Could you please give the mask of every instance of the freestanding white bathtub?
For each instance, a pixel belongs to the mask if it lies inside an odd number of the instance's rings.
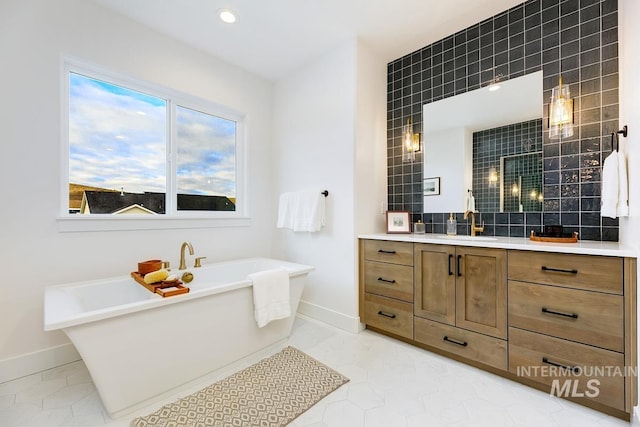
[[[128,276],[48,287],[45,292],[45,331],[62,329],[74,344],[87,367],[106,409],[112,417],[117,418],[146,404],[177,387],[287,338],[290,334],[306,277],[313,267],[266,258],[255,258],[204,265],[200,268],[190,269],[194,276],[189,293],[164,298],[147,290]],[[248,274],[275,268],[284,268],[290,274],[290,297],[292,314],[289,318],[273,321],[262,328],[258,328],[253,313],[253,296]]]

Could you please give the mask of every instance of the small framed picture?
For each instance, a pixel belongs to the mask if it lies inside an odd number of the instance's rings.
[[[387,211],[386,215],[387,221],[387,233],[391,234],[396,233],[396,234],[409,233],[411,232],[410,215],[409,211]]]
[[[440,177],[434,177],[430,178],[425,178],[423,182],[423,190],[424,196],[439,195],[440,193]]]

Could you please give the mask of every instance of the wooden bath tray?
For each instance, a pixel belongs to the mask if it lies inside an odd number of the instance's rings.
[[[137,272],[131,272],[131,276],[135,279],[135,281],[143,286],[151,292],[156,293],[164,297],[172,296],[181,294],[188,293],[190,289],[182,284],[181,280],[171,281],[164,281],[148,284],[144,280],[144,276]]]
[[[566,234],[560,237],[554,236],[545,236],[544,233],[537,235],[531,230],[530,240],[535,241],[545,242],[562,243],[576,243],[578,240],[578,232],[575,232],[570,235]]]

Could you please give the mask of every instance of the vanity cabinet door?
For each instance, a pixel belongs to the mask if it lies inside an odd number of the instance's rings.
[[[455,277],[456,262],[455,255],[455,247],[445,245],[421,244],[414,247],[414,278],[415,282],[414,291],[414,315],[447,324],[455,325]]]
[[[463,247],[456,247],[456,326],[503,339],[507,339],[507,260],[506,251],[502,249]]]
[[[506,250],[498,249],[423,244],[415,246],[414,273],[415,285],[414,312],[416,316],[451,325],[503,339],[507,338],[507,264]]]

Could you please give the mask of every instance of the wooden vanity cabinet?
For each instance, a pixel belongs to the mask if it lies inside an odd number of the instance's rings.
[[[408,339],[413,339],[414,332],[413,315],[413,243],[376,240],[365,240],[360,243],[361,262],[360,281],[361,290],[360,311],[360,316],[364,323],[380,330]]]
[[[416,316],[502,339],[507,339],[507,263],[506,250],[498,249],[426,244],[415,244],[414,274],[415,284],[414,312]]]
[[[625,367],[637,367],[636,355],[635,260],[618,257],[549,253],[535,253],[514,250],[509,252],[509,310],[509,372],[549,387],[566,385],[567,377],[566,372],[585,368],[589,375],[571,375],[569,385],[580,395],[577,399],[590,406],[599,405],[630,413],[637,400],[637,380],[635,376],[625,375]],[[589,381],[598,381],[594,390],[589,389]]]
[[[497,249],[429,244],[415,244],[414,249],[414,329],[415,341],[452,354],[502,370],[507,370],[507,342],[506,273],[507,263],[505,250]]]
[[[634,374],[637,367],[637,262],[635,258],[435,244],[386,241],[364,239],[360,241],[360,316],[364,323],[375,330],[548,392],[555,387],[565,387],[564,391],[582,393],[584,397],[563,396],[606,413],[629,420],[637,401],[637,378]],[[570,391],[565,384],[566,377],[556,377],[546,374],[544,368],[573,369],[577,367],[618,369],[613,376],[597,372],[590,377],[573,375]],[[594,396],[589,380],[598,380],[599,393]]]

